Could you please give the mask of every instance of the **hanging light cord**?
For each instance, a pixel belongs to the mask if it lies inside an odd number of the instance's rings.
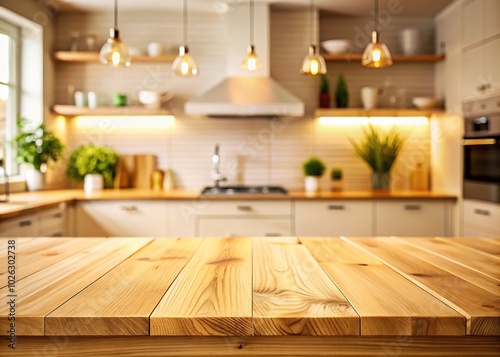
[[[312,45],[313,41],[313,18],[314,4],[314,0],[311,0],[310,3],[310,42]]]
[[[187,24],[188,20],[187,7],[187,0],[184,0],[183,3],[183,42],[186,47],[187,45]]]
[[[117,0],[115,0],[114,3],[115,3],[114,6],[114,28],[116,29],[118,28],[117,11]]]
[[[375,12],[374,27],[375,31],[377,31],[378,33],[379,27],[379,18],[378,20],[379,14],[379,0],[375,0]]]
[[[250,22],[250,37],[249,35],[250,41],[250,45],[254,45],[254,36],[253,31],[254,33],[254,1],[252,0],[250,0],[249,3]]]

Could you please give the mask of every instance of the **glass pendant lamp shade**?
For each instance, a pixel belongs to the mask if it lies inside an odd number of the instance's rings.
[[[324,58],[319,54],[317,49],[315,45],[310,45],[309,48],[308,53],[305,57],[302,63],[301,74],[307,75],[311,75],[326,74],[327,70],[326,64]]]
[[[362,58],[361,63],[364,67],[375,68],[381,68],[391,66],[393,62],[390,52],[388,48],[385,44],[379,42],[378,21],[378,16],[379,0],[375,0],[374,25],[374,31],[372,31],[372,41],[367,46],[364,51]]]
[[[198,72],[196,64],[194,60],[189,53],[188,46],[179,46],[179,55],[175,59],[172,65],[173,70],[175,75],[183,77],[197,76]]]
[[[111,28],[110,31],[110,37],[103,46],[100,51],[99,57],[101,63],[110,64],[114,67],[124,66],[128,68],[131,64],[131,58],[129,54],[128,49],[124,43],[120,39],[118,30]]]
[[[179,55],[177,56],[172,64],[172,70],[175,75],[181,77],[188,77],[197,76],[198,72],[197,66],[194,60],[189,53],[189,50],[187,44],[187,29],[188,25],[187,12],[187,0],[183,0],[183,44],[179,48]]]
[[[257,69],[262,67],[262,63],[258,57],[255,52],[255,49],[253,45],[248,46],[248,52],[242,63],[242,67],[250,71],[253,71]]]
[[[373,68],[381,68],[390,66],[393,63],[391,55],[388,48],[385,44],[378,42],[378,33],[375,31],[373,31],[372,36],[372,42],[368,44],[364,51],[362,58],[362,65],[366,67]]]
[[[100,62],[106,64],[110,64],[114,67],[124,66],[128,68],[131,64],[131,58],[129,54],[127,46],[121,41],[119,32],[118,27],[117,0],[114,0],[114,26],[110,30],[110,36],[106,42],[101,49],[99,56]]]
[[[307,55],[304,57],[300,71],[301,74],[306,75],[312,75],[327,74],[327,68],[326,63],[324,59],[319,53],[317,46],[313,44],[314,12],[314,0],[310,0],[310,7],[309,12],[310,18],[309,22],[310,28],[310,44]]]

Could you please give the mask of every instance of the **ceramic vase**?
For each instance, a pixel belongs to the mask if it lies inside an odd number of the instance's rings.
[[[320,188],[319,181],[319,177],[315,176],[306,176],[305,179],[305,191],[308,193],[313,193],[318,192]]]
[[[84,187],[83,187],[85,192],[91,192],[97,190],[102,190],[104,187],[104,180],[102,175],[100,174],[86,174],[84,178]]]
[[[27,169],[25,174],[27,189],[30,191],[34,191],[43,190],[45,187],[45,174],[33,168],[29,168],[31,169]]]

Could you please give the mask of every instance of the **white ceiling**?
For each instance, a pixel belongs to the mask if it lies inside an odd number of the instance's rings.
[[[402,10],[399,16],[434,16],[454,0],[380,0],[380,10],[387,9],[389,4],[400,4]],[[360,16],[369,15],[369,11],[373,9],[373,0],[316,0],[315,3],[317,7],[323,10],[344,15]],[[79,11],[94,12],[109,11],[113,8],[114,0],[42,0],[51,6],[54,10],[64,12]],[[182,7],[183,0],[118,0],[119,11],[154,10],[180,10]],[[245,3],[249,0],[188,0],[188,6],[190,10],[206,12],[226,12],[229,4]],[[278,6],[286,7],[301,6],[309,6],[309,0],[255,0],[255,3],[269,3]]]

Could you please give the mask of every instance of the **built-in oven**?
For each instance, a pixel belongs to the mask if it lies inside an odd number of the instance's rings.
[[[463,141],[463,194],[464,198],[469,198],[495,202],[500,203],[500,94],[485,97],[485,98],[469,100],[464,102],[464,123],[465,133]]]

